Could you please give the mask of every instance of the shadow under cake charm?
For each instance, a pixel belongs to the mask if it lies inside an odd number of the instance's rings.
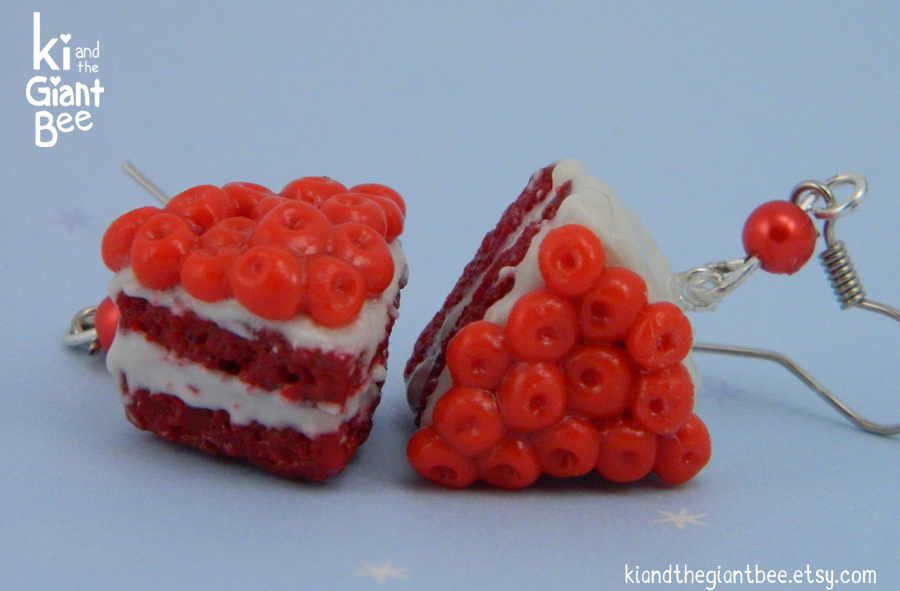
[[[462,488],[479,479],[501,488],[520,488],[532,484],[543,474],[561,478],[576,477],[595,471],[615,483],[638,480],[653,472],[668,483],[685,483],[707,464],[711,451],[708,429],[693,412],[695,371],[690,361],[692,329],[681,309],[668,263],[635,217],[603,182],[587,174],[576,160],[564,160],[538,171],[486,237],[443,306],[420,336],[405,371],[409,401],[420,427],[408,443],[408,461],[423,476],[444,486]]]
[[[398,194],[384,185],[366,184],[349,189],[327,177],[307,177],[291,182],[278,194],[251,183],[193,187],[169,200],[162,209],[144,206],[114,220],[102,239],[103,262],[115,273],[109,287],[110,297],[96,311],[96,328],[102,345],[108,348],[107,365],[120,387],[126,416],[135,426],[171,441],[192,446],[208,453],[239,457],[281,476],[319,480],[339,474],[368,435],[386,373],[388,339],[398,314],[400,290],[406,282],[407,266],[398,238],[404,226],[405,204]]]

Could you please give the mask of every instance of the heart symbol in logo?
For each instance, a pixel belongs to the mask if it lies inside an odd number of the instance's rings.
[[[67,44],[71,38],[71,35],[69,34],[61,34],[60,37],[64,44]]]
[[[51,83],[55,86],[58,85],[61,80],[62,79],[58,76],[52,76],[50,79]]]

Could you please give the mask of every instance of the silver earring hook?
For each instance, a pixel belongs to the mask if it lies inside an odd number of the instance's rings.
[[[818,256],[842,310],[854,307],[882,314],[900,323],[900,309],[868,299],[844,243],[834,237],[834,228],[837,220],[858,207],[867,192],[867,181],[856,173],[847,173],[832,177],[825,182],[809,181],[798,184],[792,192],[790,200],[812,216],[823,221],[823,234],[827,248]],[[754,256],[746,259],[710,265],[687,271],[676,276],[676,281],[680,282],[682,300],[690,310],[711,310],[724,296],[746,280],[747,276],[760,266]],[[900,435],[900,424],[881,424],[870,421],[851,409],[833,393],[791,359],[775,351],[717,344],[695,343],[692,350],[699,352],[746,357],[775,362],[787,369],[852,423],[865,431],[880,435]],[[852,185],[856,191],[847,201],[839,204],[832,191],[844,185]],[[819,200],[824,201],[825,207],[815,207]]]

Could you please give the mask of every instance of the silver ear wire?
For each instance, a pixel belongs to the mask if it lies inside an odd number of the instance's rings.
[[[168,196],[134,166],[131,162],[126,160],[123,164],[124,171],[143,188],[164,205],[171,199]]]
[[[834,238],[834,227],[837,219],[856,209],[868,190],[864,177],[854,173],[833,176],[823,183],[810,181],[798,184],[792,192],[791,201],[812,216],[824,221],[823,233],[827,248],[818,256],[842,310],[854,307],[882,314],[900,323],[900,310],[885,304],[868,300],[844,243]],[[793,360],[775,351],[724,345],[695,343],[692,350],[699,352],[755,358],[775,362],[787,369],[846,418],[860,428],[868,432],[880,435],[900,435],[900,424],[887,425],[873,422],[856,413]],[[716,264],[687,271],[677,275],[676,280],[681,282],[681,296],[690,309],[697,310],[711,309],[719,300],[745,280],[759,265],[750,268],[753,256],[743,260],[717,264],[733,274],[740,274],[739,281],[730,280],[724,273],[715,275]],[[833,193],[834,189],[844,185],[853,185],[856,191],[845,203],[838,203]],[[814,207],[819,200],[825,201],[825,207]],[[707,283],[701,286],[698,277]]]

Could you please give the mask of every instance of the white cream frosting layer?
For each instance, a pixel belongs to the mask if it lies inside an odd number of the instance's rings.
[[[267,320],[254,315],[232,298],[212,303],[201,301],[187,293],[180,285],[161,291],[149,289],[138,282],[130,266],[122,270],[113,277],[108,288],[110,296],[114,301],[119,292],[147,300],[153,305],[170,309],[173,314],[182,314],[186,311],[192,311],[200,317],[213,322],[243,338],[254,339],[254,332],[265,329],[282,334],[293,347],[328,352],[349,353],[355,355],[369,348],[369,360],[386,335],[388,319],[397,317],[398,313],[394,303],[407,271],[407,264],[398,238],[389,245],[394,262],[394,276],[391,284],[379,297],[366,299],[358,317],[348,325],[334,329],[320,326],[303,314],[287,321],[277,321]]]
[[[290,427],[311,438],[334,431],[358,413],[361,408],[378,397],[379,391],[373,380],[369,380],[343,405],[323,403],[313,404],[298,404],[287,401],[277,392],[263,390],[249,385],[237,378],[224,373],[209,370],[198,364],[181,359],[162,347],[148,341],[140,333],[118,332],[107,356],[107,368],[119,381],[126,380],[130,392],[146,389],[153,393],[164,393],[176,396],[190,406],[196,408],[228,411],[232,424],[247,425],[254,421],[271,428]],[[385,368],[379,365],[374,373],[383,377]],[[123,394],[123,404],[131,403],[130,396]]]
[[[126,379],[130,390],[146,389],[176,396],[192,407],[228,411],[234,424],[248,424],[254,420],[268,427],[292,427],[310,437],[335,430],[379,394],[374,382],[385,380],[386,368],[380,364],[372,367],[370,379],[343,406],[331,403],[297,404],[286,401],[277,393],[255,388],[236,378],[175,357],[163,348],[147,341],[144,337],[118,329],[107,356],[107,367],[117,380]],[[332,353],[346,353],[358,358],[367,367],[387,335],[389,320],[397,318],[396,296],[406,280],[407,266],[400,242],[398,238],[389,245],[395,265],[393,281],[379,297],[366,300],[357,319],[345,326],[335,329],[323,327],[302,315],[288,321],[271,321],[255,316],[233,299],[209,303],[194,298],[179,285],[162,291],[148,289],[139,283],[129,266],[114,276],[109,285],[109,295],[114,301],[119,293],[148,300],[152,305],[167,308],[176,315],[190,311],[243,338],[254,339],[256,332],[266,329],[281,334],[293,347]]]
[[[668,301],[680,306],[681,302],[673,288],[671,267],[634,213],[622,203],[608,185],[587,173],[581,163],[573,159],[558,161],[552,171],[553,189],[540,205],[532,210],[520,226],[519,231],[510,236],[504,249],[512,245],[529,223],[539,219],[558,188],[568,182],[572,182],[570,195],[563,200],[555,216],[542,222],[539,232],[534,236],[524,257],[518,265],[504,268],[500,272],[500,278],[513,277],[515,282],[510,292],[491,306],[485,313],[484,319],[500,326],[505,326],[512,306],[524,294],[544,286],[537,260],[540,243],[549,231],[566,224],[579,224],[590,229],[602,240],[607,258],[607,264],[631,269],[643,277],[648,287],[649,302]],[[449,313],[424,362],[411,374],[407,384],[410,403],[414,408],[444,335],[451,329],[462,310],[471,301],[468,293],[461,303]],[[429,399],[422,417],[422,425],[430,425],[432,408],[439,398],[452,384],[446,366],[439,377],[437,387]],[[483,277],[479,277],[472,289],[478,286]]]

